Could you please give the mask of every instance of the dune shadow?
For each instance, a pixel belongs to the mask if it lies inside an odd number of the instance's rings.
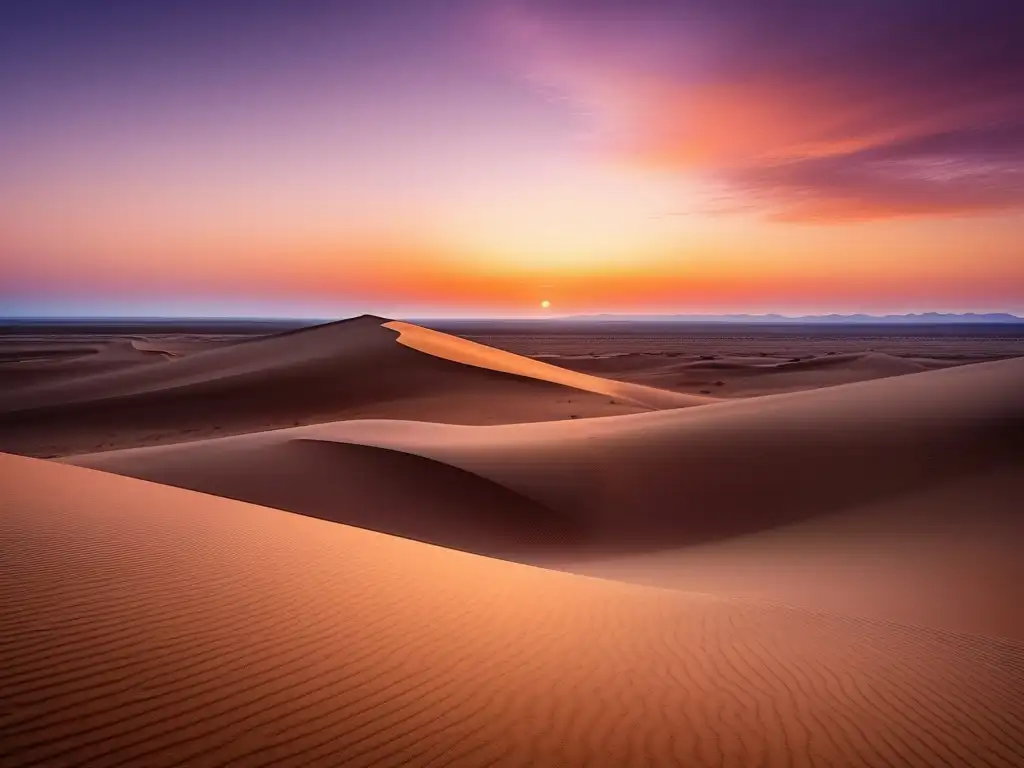
[[[582,539],[585,532],[570,519],[495,482],[446,463],[400,451],[364,445],[300,438],[250,449],[163,457],[147,462],[147,454],[109,468],[119,473],[154,481],[464,551],[509,559],[540,551],[572,551]],[[102,460],[93,466],[108,470]]]

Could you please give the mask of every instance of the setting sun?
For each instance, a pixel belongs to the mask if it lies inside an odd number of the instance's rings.
[[[551,305],[550,301],[546,300],[542,300],[540,303],[540,306],[545,309],[549,308]]]

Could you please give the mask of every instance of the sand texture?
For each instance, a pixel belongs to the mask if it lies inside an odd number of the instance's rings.
[[[3,547],[4,765],[587,765],[922,765],[1016,766],[1024,757],[1024,647],[1015,642],[578,577],[483,558],[327,522],[73,467],[4,455]]]

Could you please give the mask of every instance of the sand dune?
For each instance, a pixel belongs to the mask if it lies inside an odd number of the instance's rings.
[[[788,766],[792,765],[1013,766],[1024,760],[1024,647],[1020,643],[576,577],[473,556],[344,526],[74,467],[0,455],[4,489],[0,529],[5,542],[0,594],[5,664],[1,668],[4,765],[538,765]]]
[[[983,472],[1020,472],[1024,445],[1024,357],[811,391],[683,409],[601,419],[483,427],[372,420],[335,423],[170,446],[107,452],[70,459],[74,463],[481,552],[675,587],[697,589],[709,583],[687,567],[690,548],[862,509],[867,517],[884,518],[909,503],[918,512],[933,506],[914,500],[958,479],[975,483],[946,514],[944,529],[926,528],[916,539],[931,541],[935,567],[943,562],[942,553],[970,530],[1000,546],[1001,534],[1024,535],[1024,523],[1005,500],[1013,495],[987,492]],[[405,483],[398,456],[359,453],[369,446],[428,459],[416,481],[423,488],[445,488],[449,499],[472,476],[507,490],[515,497],[501,528],[491,528],[472,503],[459,518],[491,533],[456,539],[450,516],[433,524],[430,493],[409,493],[402,503],[400,519],[355,514],[337,500],[349,493],[381,493],[378,487]],[[918,601],[907,591],[897,604],[939,625],[1024,634],[1024,621],[1008,618],[1007,603],[1024,568],[973,559],[974,572],[961,580],[973,608],[963,612],[964,600],[946,602],[946,611],[932,611],[943,584]],[[871,613],[869,595],[898,571],[889,568],[864,581],[848,608],[855,613]],[[805,591],[782,589],[767,593],[776,599],[800,603]],[[769,544],[773,557],[802,544],[798,534],[781,545]],[[917,546],[912,529],[902,533],[909,552]],[[523,520],[518,536],[507,533],[517,515]],[[1005,528],[985,524],[985,514],[999,518]],[[742,578],[725,591],[745,594]],[[649,561],[635,555],[672,550]],[[723,554],[717,562],[748,566]],[[538,518],[553,521],[548,530],[536,527]],[[452,466],[468,474],[458,477],[446,475]],[[883,600],[880,615],[894,615]],[[917,582],[926,583],[926,570],[919,571]],[[680,561],[678,572],[664,565]],[[885,541],[884,526],[874,536]]]
[[[418,453],[477,472],[556,509],[582,514],[615,538],[649,529],[654,540],[664,541],[666,505],[674,527],[680,513],[698,516],[708,535],[741,533],[752,509],[761,524],[789,522],[804,514],[866,502],[1019,457],[1024,439],[1024,400],[1019,396],[1024,382],[1024,357],[804,392],[716,404],[699,408],[570,423],[501,426],[482,429],[366,421],[327,425],[308,432],[329,439],[354,441]],[[619,510],[631,508],[626,532]]]
[[[332,423],[179,445],[106,452],[72,459],[76,463],[130,474],[175,467],[186,474],[220,456],[246,454],[301,439],[356,443],[421,455],[472,472],[585,522],[595,538],[665,544],[665,535],[675,535],[683,543],[741,533],[875,500],[1018,458],[1023,441],[1024,403],[1018,394],[1024,379],[1024,357],[801,393],[720,403],[703,407],[599,419],[478,427],[395,421],[363,420]],[[743,467],[744,483],[734,482],[737,467]]]
[[[432,350],[442,344],[458,352],[458,362],[396,342],[399,335],[379,318],[367,316],[200,351],[144,366],[80,376],[0,394],[0,448],[34,455],[63,455],[96,449],[174,441],[221,433],[235,433],[362,416],[427,419],[461,423],[500,423],[630,413],[657,407],[702,404],[708,400],[613,382],[603,386],[599,380],[494,350],[494,361],[476,344],[468,356],[458,340],[424,331]],[[401,330],[406,339],[419,338],[411,325]],[[137,355],[154,356],[124,342]]]
[[[371,315],[354,318],[196,352],[157,369],[98,375],[18,394],[2,400],[5,410],[15,411],[76,404],[207,386],[213,381],[238,387],[253,378],[276,374],[284,382],[307,372],[311,365],[377,365],[395,369],[401,366],[406,375],[419,373],[417,369],[431,363],[436,371],[507,373],[526,380],[555,383],[608,396],[633,400],[646,407],[680,407],[708,402],[708,398],[695,398],[585,376],[536,361],[405,323],[389,322]],[[120,348],[144,354],[146,345],[126,340],[117,343]],[[332,371],[353,374],[351,367]],[[461,363],[456,366],[435,362],[439,360]],[[378,388],[387,383],[375,379],[372,383]],[[660,403],[640,402],[645,396]],[[412,354],[406,350],[416,350],[427,354]]]

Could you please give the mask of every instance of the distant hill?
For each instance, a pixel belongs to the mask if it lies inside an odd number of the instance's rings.
[[[927,312],[928,313],[877,315],[858,314],[846,315],[837,314],[796,316],[786,316],[779,314],[765,314],[761,315],[745,314],[708,315],[688,314],[666,315],[621,315],[613,314],[579,315],[563,318],[567,320],[608,321],[693,322],[758,323],[821,323],[852,324],[919,324],[946,323],[967,324],[1024,323],[1024,318],[1007,313],[949,313]]]

